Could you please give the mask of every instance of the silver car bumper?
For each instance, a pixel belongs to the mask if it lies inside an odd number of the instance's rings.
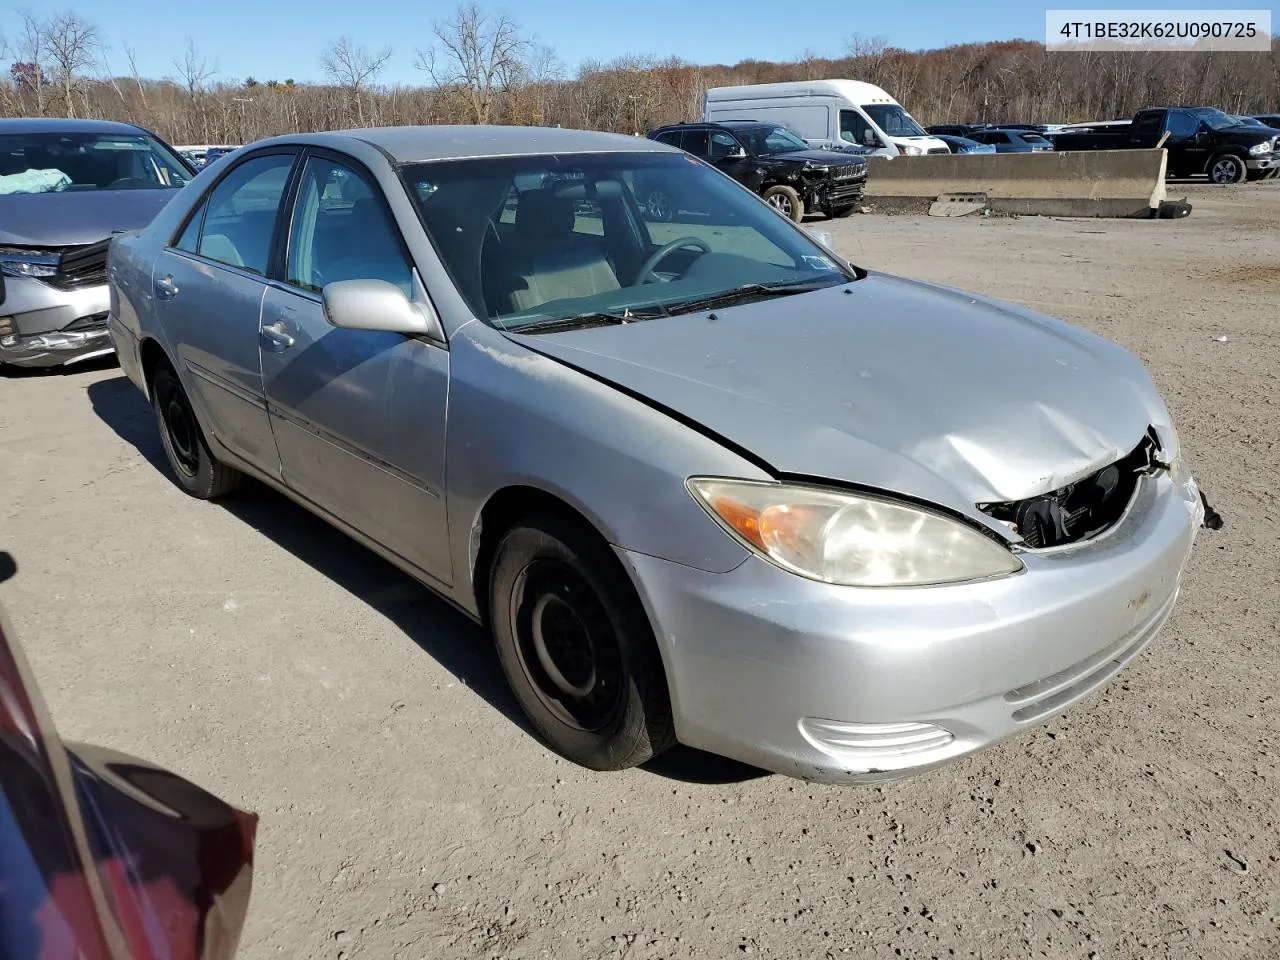
[[[1251,170],[1269,170],[1280,166],[1280,154],[1273,154],[1258,156],[1250,156],[1246,161],[1247,168]]]
[[[59,289],[38,279],[5,277],[5,299],[0,305],[0,363],[32,367],[55,366],[111,354],[113,349],[105,326],[109,298],[107,284],[101,284],[69,290]]]
[[[1107,535],[1077,548],[1024,556],[1027,570],[1015,576],[980,583],[911,589],[872,590],[831,586],[793,576],[754,555],[730,573],[714,574],[628,551],[618,551],[640,588],[663,649],[679,739],[688,744],[781,773],[824,782],[871,782],[898,778],[939,765],[1041,723],[1099,688],[1151,641],[1172,610],[1182,572],[1204,514],[1198,492],[1190,476],[1144,478],[1126,517]]]

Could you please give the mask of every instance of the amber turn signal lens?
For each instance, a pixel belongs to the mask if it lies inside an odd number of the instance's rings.
[[[727,524],[745,540],[762,550],[766,549],[760,531],[758,511],[736,500],[723,496],[712,499],[712,507]]]

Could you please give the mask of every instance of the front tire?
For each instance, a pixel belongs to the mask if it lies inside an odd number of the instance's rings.
[[[558,753],[581,766],[596,770],[620,770],[644,763],[675,743],[671,709],[663,668],[644,610],[614,555],[598,536],[561,517],[547,514],[521,521],[504,535],[495,549],[490,577],[489,620],[504,673],[520,705],[540,736]]]
[[[841,219],[846,218],[853,214],[857,208],[856,204],[838,208],[831,211],[829,215],[833,218],[837,218]]]
[[[787,185],[776,185],[765,190],[762,196],[767,202],[785,216],[797,223],[803,220],[804,214],[804,202],[797,191]]]
[[[243,474],[216,460],[211,453],[182,385],[172,367],[163,361],[153,375],[152,386],[153,404],[163,447],[175,479],[180,487],[188,494],[199,499],[211,500],[230,492],[242,483]]]
[[[1207,170],[1210,181],[1220,185],[1226,185],[1239,183],[1245,179],[1247,174],[1247,168],[1244,161],[1239,157],[1232,154],[1220,154],[1213,157],[1209,162]]]

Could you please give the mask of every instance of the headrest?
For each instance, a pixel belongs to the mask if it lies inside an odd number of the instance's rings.
[[[552,188],[542,188],[520,193],[516,214],[516,230],[524,237],[549,239],[566,236],[572,232],[576,222],[575,202],[571,199],[557,196]]]

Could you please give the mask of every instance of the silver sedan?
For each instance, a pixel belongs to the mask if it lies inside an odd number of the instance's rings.
[[[1109,341],[1010,304],[856,268],[709,165],[650,140],[562,130],[435,126],[292,136],[252,144],[199,175],[143,232],[112,243],[110,330],[126,373],[151,400],[174,477],[194,497],[217,498],[248,475],[279,489],[408,572],[489,628],[510,686],[538,732],[561,754],[595,770],[640,764],[677,741],[798,777],[847,783],[897,777],[950,760],[1041,722],[1097,689],[1146,646],[1170,614],[1203,509],[1165,406],[1140,362]],[[637,199],[657,184],[698,200],[672,220],[655,221]]]

